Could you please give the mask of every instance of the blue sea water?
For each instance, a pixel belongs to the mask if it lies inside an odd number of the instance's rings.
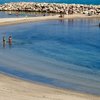
[[[23,1],[28,2],[43,2],[56,3],[70,3],[83,4],[100,4],[100,0],[0,0],[0,3],[15,2],[19,2]]]
[[[31,23],[6,26],[0,27],[0,41],[1,39],[0,46],[0,72],[1,72],[29,80],[43,83],[67,89],[70,89],[87,93],[91,93],[93,94],[100,95],[100,29],[98,26],[99,19],[71,19],[67,20],[56,20],[40,22]],[[13,39],[13,45],[9,46],[7,42],[5,48],[2,47],[2,37],[5,33],[7,39],[9,35],[12,35]]]

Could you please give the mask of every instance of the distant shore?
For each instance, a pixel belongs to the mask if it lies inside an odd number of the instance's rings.
[[[22,23],[29,22],[43,21],[48,20],[63,19],[68,19],[83,18],[100,18],[100,5],[91,5],[75,4],[65,4],[49,3],[43,3],[27,2],[11,2],[13,3],[9,3],[1,4],[0,7],[0,11],[10,11],[9,14],[10,16],[12,13],[12,11],[17,11],[16,14],[16,15],[20,15],[19,14],[18,12],[22,11],[29,12],[39,12],[44,13],[44,15],[40,17],[30,17],[16,18],[12,18],[6,19],[8,18],[3,19],[5,18],[0,19],[0,26],[7,25]],[[50,16],[46,16],[47,13],[52,13],[52,15]],[[60,16],[62,17],[59,17]]]
[[[3,100],[100,100],[100,97],[98,96],[86,94],[78,93],[74,91],[64,90],[51,87],[40,84],[37,84],[29,82],[15,78],[7,76],[6,75],[0,74],[0,99]]]
[[[15,24],[25,23],[32,22],[44,21],[49,20],[56,20],[60,19],[58,20],[69,19],[78,19],[87,18],[91,19],[92,18],[96,18],[100,19],[100,15],[88,16],[81,14],[75,14],[73,15],[65,15],[64,18],[59,17],[59,15],[51,16],[47,16],[33,17],[29,17],[15,18],[0,18],[0,26],[10,25]]]

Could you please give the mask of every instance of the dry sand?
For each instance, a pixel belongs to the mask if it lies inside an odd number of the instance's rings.
[[[9,25],[13,24],[17,24],[21,23],[30,22],[43,21],[50,20],[63,19],[71,19],[75,18],[73,19],[78,18],[76,19],[83,18],[100,18],[100,15],[88,16],[79,14],[75,14],[73,15],[65,15],[64,18],[59,18],[59,15],[51,16],[46,16],[34,17],[30,17],[16,18],[1,18],[0,21],[0,26]]]
[[[41,84],[37,84],[29,82],[15,78],[11,77],[1,74],[0,75],[0,100],[100,100],[100,97],[98,96],[97,96],[86,94],[77,93],[72,91],[59,89],[52,87],[46,86]]]

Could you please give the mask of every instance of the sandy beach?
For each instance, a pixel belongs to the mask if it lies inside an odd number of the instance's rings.
[[[0,75],[0,100],[100,100],[100,97],[86,94],[83,94],[67,90],[58,89],[47,86],[41,85],[42,84],[37,84],[29,82],[15,78],[11,77],[1,74]]]
[[[51,20],[64,19],[73,19],[77,18],[75,19],[84,18],[100,18],[100,15],[87,16],[82,14],[74,14],[72,15],[65,15],[64,18],[60,18],[59,15],[52,16],[48,16],[34,17],[29,17],[15,18],[1,18],[0,21],[0,26],[8,25],[15,24],[24,23],[29,22],[33,22],[42,21]]]
[[[78,93],[74,91],[65,90],[59,89],[52,87],[47,86],[39,84],[37,84],[29,82],[15,78],[11,77],[1,74],[0,75],[0,100],[100,100],[100,97],[98,96],[87,94]],[[83,18],[100,18],[100,15],[96,16],[97,15],[91,16],[89,16],[77,14],[78,15],[65,15],[64,18],[59,18],[59,15],[51,16],[34,17],[30,17],[16,18],[1,18],[0,21],[0,26],[16,24],[32,22],[44,21],[48,20],[65,19],[73,19],[78,18],[76,19]]]

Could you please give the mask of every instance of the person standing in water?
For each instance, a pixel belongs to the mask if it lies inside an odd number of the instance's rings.
[[[6,45],[6,38],[7,37],[3,36],[3,45],[4,49]]]
[[[12,36],[10,35],[8,39],[8,42],[11,47],[12,44]]]

